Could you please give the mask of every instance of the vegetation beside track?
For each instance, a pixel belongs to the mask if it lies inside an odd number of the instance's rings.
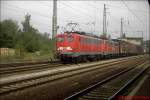
[[[52,49],[52,41],[49,37],[49,34],[47,33],[42,33],[38,31],[39,30],[35,28],[31,25],[30,20],[31,22],[31,15],[27,14],[26,16],[25,14],[25,18],[24,21],[20,24],[22,24],[22,29],[17,22],[11,19],[8,19],[0,22],[0,57],[0,61],[3,62],[7,62],[15,60],[32,60],[37,58],[41,58],[46,59],[51,57],[52,58],[53,58]]]
[[[38,55],[35,53],[24,52],[25,55],[23,56],[14,55],[12,56],[1,56],[0,58],[0,62],[1,64],[6,63],[17,63],[32,62],[37,62],[41,61],[39,62],[44,61],[50,60],[54,57],[53,56],[51,52],[43,54]]]

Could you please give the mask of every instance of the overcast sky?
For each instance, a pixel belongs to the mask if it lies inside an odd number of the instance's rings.
[[[136,31],[143,31],[145,40],[149,39],[149,15],[150,11],[148,1],[146,0],[139,0],[127,1],[123,0],[109,1],[108,0],[104,1],[100,0],[95,1],[91,0],[85,1],[74,1],[76,0],[69,1],[63,0],[65,1],[58,1],[57,9],[58,21],[59,28],[58,33],[62,32],[63,31],[62,27],[64,27],[67,23],[72,21],[78,23],[79,23],[80,27],[83,31],[89,32],[93,32],[94,30],[94,34],[98,35],[102,34],[103,24],[103,10],[104,4],[106,4],[107,12],[107,26],[108,34],[110,34],[112,38],[116,38],[120,36],[120,22],[121,16],[123,19],[123,23],[124,21],[123,27],[124,31],[128,37],[139,37],[143,35],[139,32]],[[31,14],[31,24],[41,32],[46,32],[50,34],[52,33],[52,12],[53,2],[52,0],[42,1],[10,1],[6,0],[8,1],[1,1],[1,20],[8,19],[12,19],[17,21],[21,27],[21,23],[24,19],[24,17],[27,13]],[[92,23],[95,22],[95,28],[93,24]]]

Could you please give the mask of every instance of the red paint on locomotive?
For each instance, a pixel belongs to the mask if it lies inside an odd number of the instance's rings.
[[[65,59],[79,58],[79,59],[83,57],[90,58],[91,56],[91,59],[97,57],[99,58],[101,56],[110,56],[108,57],[115,56],[120,56],[122,54],[124,55],[129,54],[136,54],[141,52],[141,49],[136,49],[138,48],[142,48],[134,44],[128,43],[124,41],[119,41],[121,40],[114,41],[107,39],[101,39],[97,37],[87,36],[89,35],[83,35],[75,33],[65,33],[63,34],[58,34],[56,38],[57,38],[57,44],[56,42],[57,51],[57,55],[59,59]]]
[[[59,56],[72,57],[77,57],[87,55],[87,56],[98,55],[106,55],[112,53],[118,53],[118,49],[119,51],[117,44],[115,45],[111,45],[115,43],[114,42],[109,40],[106,40],[102,39],[89,36],[85,35],[83,35],[75,33],[65,33],[63,34],[58,34],[57,37],[57,42],[56,44],[57,48],[57,52]]]

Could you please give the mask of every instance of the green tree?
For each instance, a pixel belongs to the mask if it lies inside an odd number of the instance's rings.
[[[25,20],[22,22],[23,30],[21,31],[26,32],[31,32],[31,28],[30,23],[31,15],[27,14],[26,16],[25,14]]]
[[[34,28],[30,25],[31,15],[27,14],[25,17],[25,19],[22,23],[23,28],[20,38],[21,36],[21,40],[18,42],[21,42],[22,45],[24,45],[25,50],[29,52],[34,52],[39,50],[40,49],[39,40],[39,35],[38,37],[39,31],[38,30]]]
[[[3,20],[5,21],[0,22],[0,47],[3,47],[14,48],[17,40],[17,36],[19,28],[19,27],[16,21],[9,19],[7,20]]]
[[[14,48],[19,51],[20,55],[22,53],[29,52],[42,51],[44,53],[49,53],[51,50],[52,46],[52,42],[50,41],[53,41],[49,39],[49,37],[48,33],[45,33],[43,34],[38,31],[39,30],[35,28],[31,25],[30,20],[31,22],[31,15],[27,14],[26,16],[25,14],[25,20],[21,23],[23,27],[24,28],[20,29],[19,26],[16,21],[9,19],[10,20],[5,20],[1,22],[0,23],[0,47],[3,47]]]
[[[38,33],[39,32],[38,29],[33,28],[30,24],[31,19],[31,15],[30,14],[26,14],[25,17],[25,19],[22,23],[23,28],[22,32],[27,32]]]

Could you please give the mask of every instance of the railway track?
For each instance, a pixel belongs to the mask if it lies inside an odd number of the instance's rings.
[[[113,65],[122,64],[120,63],[125,63],[127,64],[133,62],[133,61],[138,63],[139,64],[141,60],[143,61],[146,59],[142,56],[136,56],[134,57],[129,57],[116,60],[106,61],[98,63],[95,64],[95,63],[84,65],[84,64],[79,65],[75,65],[67,67],[62,66],[64,67],[55,68],[50,70],[39,72],[33,73],[23,74],[12,76],[6,77],[2,77],[0,81],[1,88],[0,91],[0,97],[1,97],[10,93],[17,91],[21,91],[21,90],[26,88],[30,89],[30,87],[33,87],[58,80],[59,80],[81,74],[82,75],[84,73],[91,73],[93,71],[100,71],[107,70],[112,71],[110,70],[115,70],[120,67],[113,67]]]
[[[133,57],[129,57],[120,59],[120,60],[118,59],[107,61],[97,63],[85,64],[75,65],[67,67],[61,66],[63,67],[59,67],[49,70],[40,72],[30,73],[26,73],[13,76],[3,77],[1,78],[0,83],[1,86],[0,91],[0,96],[1,100],[10,100],[11,97],[15,95],[15,96],[21,93],[25,93],[23,91],[25,90],[34,92],[33,91],[32,89],[35,87],[40,87],[41,85],[51,83],[65,79],[68,79],[69,77],[80,76],[81,78],[82,74],[88,73],[92,73],[97,71],[98,72],[107,73],[106,72],[102,70],[104,70],[108,71],[107,74],[108,73],[112,71],[116,70],[120,68],[120,70],[123,69],[127,69],[127,67],[115,67],[118,65],[125,64],[125,62],[128,66],[131,62],[135,62],[138,64],[145,61],[145,57],[141,56],[137,56]],[[33,94],[37,92],[36,90]],[[38,98],[36,98],[36,100],[40,99]],[[47,89],[50,91],[52,90]],[[50,93],[48,92],[47,92],[48,94]],[[46,89],[42,90],[43,91]],[[21,91],[23,92],[18,92]],[[33,97],[28,97],[31,98]],[[52,99],[54,100],[53,97]],[[47,96],[46,97],[47,99]]]
[[[122,71],[101,81],[100,82],[85,89],[73,95],[66,98],[64,99],[67,100],[115,100],[119,97],[116,97],[122,92],[123,92],[124,89],[128,88],[128,85],[132,84],[132,82],[136,79],[144,72],[150,67],[149,62],[150,61],[146,61],[146,62],[137,66],[136,64],[137,67],[133,67]]]
[[[12,67],[0,68],[0,76],[6,76],[10,75],[17,74],[29,71],[33,72],[34,71],[43,70],[44,69],[45,70],[51,68],[63,66],[63,64],[59,63],[48,63],[44,64],[40,64],[28,65],[22,66]]]
[[[15,63],[13,66],[13,64],[6,67],[5,65],[5,67],[1,67],[0,70],[0,74],[1,78],[3,76],[8,76],[17,74],[21,73],[30,72],[37,71],[46,70],[52,68],[58,67],[59,65],[59,67],[63,66],[67,66],[71,64],[65,64],[65,65],[60,63],[59,61],[55,61],[53,62],[49,63],[51,62],[44,62],[30,63],[21,63],[18,65],[19,64],[15,65]],[[123,59],[127,59],[129,58],[125,58],[120,60],[119,61],[125,60]],[[23,65],[24,66],[19,66],[19,65]],[[107,62],[110,63],[112,62]],[[83,62],[82,64],[84,64]],[[113,60],[112,61],[113,63]]]
[[[28,60],[23,62],[19,62],[5,63],[0,63],[0,65],[2,68],[9,67],[15,67],[20,66],[33,65],[40,64],[53,63],[58,62],[58,60],[48,60],[42,61],[44,60],[40,61],[34,61],[30,60],[32,61]]]
[[[52,68],[56,67],[60,66],[58,67],[63,66],[67,66],[72,64],[65,64],[65,65],[60,62],[57,60],[53,61],[46,61],[42,62],[44,61],[40,62],[35,62],[21,63],[12,63],[4,64],[0,64],[1,68],[0,66],[0,76],[6,76],[20,73],[30,71],[35,71],[33,70],[37,71],[36,70],[38,71],[39,70]],[[104,61],[103,59],[102,61]],[[83,62],[82,64],[84,64]]]

